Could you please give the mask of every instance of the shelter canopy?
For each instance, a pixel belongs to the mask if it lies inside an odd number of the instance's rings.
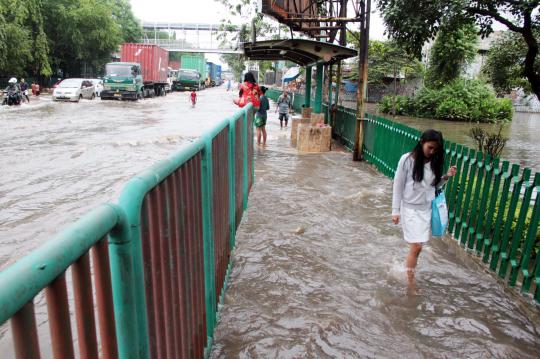
[[[301,66],[306,66],[315,65],[316,63],[331,64],[357,55],[357,51],[349,48],[324,42],[302,39],[287,39],[285,40],[269,40],[254,42],[247,42],[243,44],[244,52],[245,56],[251,60],[289,60]]]

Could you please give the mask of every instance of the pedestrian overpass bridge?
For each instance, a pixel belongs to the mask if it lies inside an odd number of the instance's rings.
[[[173,52],[204,53],[229,54],[242,54],[243,50],[240,41],[239,34],[241,27],[237,25],[228,25],[197,23],[177,23],[155,22],[143,22],[142,27],[147,30],[154,30],[154,36],[147,36],[139,41],[142,43],[154,44]],[[163,31],[170,35],[167,39],[161,38]]]

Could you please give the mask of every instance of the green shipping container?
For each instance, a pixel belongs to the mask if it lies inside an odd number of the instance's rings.
[[[207,71],[206,60],[203,54],[187,54],[181,56],[181,69],[190,69],[199,71],[201,75],[201,81],[203,84],[207,77]]]

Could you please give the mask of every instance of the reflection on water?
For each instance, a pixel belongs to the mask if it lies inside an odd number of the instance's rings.
[[[216,332],[211,358],[399,358],[468,357],[535,358],[540,348],[540,319],[537,313],[531,314],[522,302],[507,294],[503,286],[449,239],[431,241],[420,257],[417,277],[420,296],[408,296],[406,275],[402,267],[408,247],[401,237],[400,228],[391,224],[391,181],[367,165],[351,162],[349,153],[334,152],[326,154],[297,156],[289,149],[285,131],[280,131],[272,116],[269,120],[269,146],[256,151],[256,180],[247,211],[239,230],[233,268]]]
[[[503,125],[502,134],[509,139],[501,156],[503,159],[529,167],[534,171],[540,171],[540,113],[514,112],[513,121]],[[434,128],[443,132],[444,137],[449,140],[469,146],[471,148],[476,148],[476,143],[467,135],[472,127],[481,127],[492,132],[498,132],[500,125],[435,120],[431,119],[400,116],[393,117],[388,114],[377,113],[375,104],[370,104],[367,111],[372,111],[380,116],[392,119],[418,129],[423,130],[430,128]]]

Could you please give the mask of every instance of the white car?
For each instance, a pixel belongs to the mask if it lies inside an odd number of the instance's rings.
[[[90,99],[95,99],[95,90],[94,86],[90,80],[87,80],[78,78],[64,79],[54,90],[52,96],[53,101],[67,101],[80,102],[78,101],[83,98]]]
[[[103,89],[104,88],[102,79],[90,79],[90,80],[93,84],[95,88],[95,92],[96,96],[100,97],[101,92]]]

